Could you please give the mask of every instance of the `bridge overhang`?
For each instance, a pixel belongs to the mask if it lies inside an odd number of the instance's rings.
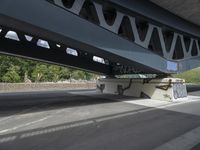
[[[97,14],[98,24],[94,23],[80,15],[81,10],[84,5],[77,5],[86,2],[83,0],[75,0],[71,8],[65,7],[60,0],[54,0],[48,1],[36,0],[32,1],[24,0],[15,1],[11,0],[2,0],[0,3],[0,25],[2,26],[0,51],[7,54],[18,55],[25,57],[42,60],[63,65],[75,67],[109,75],[116,74],[147,73],[166,73],[166,74],[182,72],[191,69],[200,65],[200,60],[199,37],[200,33],[199,26],[193,24],[165,10],[149,1],[141,0],[126,0],[128,1],[111,0],[103,2],[95,1],[91,1]],[[114,24],[109,26],[106,22],[102,11],[105,4],[113,7],[117,13]],[[119,35],[119,31],[123,22],[123,19],[128,16],[133,34],[133,40],[123,36]],[[43,50],[35,45],[39,39],[45,39],[50,45],[50,49],[54,51],[55,61],[48,55],[48,51],[42,52],[44,56],[42,57],[38,54]],[[20,42],[12,41],[5,39],[5,35],[10,30],[14,31],[20,36]],[[68,59],[69,56],[65,55],[66,47],[70,47],[79,51],[81,57],[72,57],[72,59]],[[137,36],[140,32],[138,28],[137,20],[139,17],[139,22],[147,22],[148,27],[146,34]],[[109,64],[97,64],[91,60],[92,56],[99,56],[109,61]],[[24,38],[25,34],[34,37],[32,44]],[[189,48],[186,47],[185,36],[189,41]],[[20,49],[29,49],[29,45],[32,48],[27,52],[20,51]],[[172,37],[165,37],[165,33],[172,33]],[[62,58],[59,57],[58,51],[62,51]],[[174,40],[167,45],[166,40]],[[141,36],[146,36],[144,41],[141,40]],[[62,45],[62,48],[56,47],[56,44]],[[165,49],[168,47],[173,47],[169,51]],[[179,51],[184,52],[180,58]],[[193,45],[196,45],[196,49],[193,50]],[[81,8],[78,12],[75,8]],[[156,44],[159,40],[160,45]],[[36,55],[34,51],[38,51]],[[177,44],[179,40],[181,43]],[[15,44],[19,46],[14,47]]]

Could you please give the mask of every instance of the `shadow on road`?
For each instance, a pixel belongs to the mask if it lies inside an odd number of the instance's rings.
[[[95,94],[95,96],[91,95],[84,94],[80,94],[72,93],[64,91],[48,91],[46,92],[37,92],[17,93],[8,93],[0,94],[0,117],[2,117],[16,114],[16,113],[20,112],[20,114],[27,113],[43,111],[55,109],[60,109],[70,107],[76,107],[80,106],[93,105],[107,103],[114,103],[119,102],[113,99],[117,98],[119,99],[128,100],[132,98],[132,97],[121,96],[115,95]]]
[[[110,116],[109,115],[110,119],[104,120],[107,116],[100,117],[82,121],[74,122],[52,126],[46,127],[10,134],[0,136],[0,150],[14,150],[18,149],[23,150],[27,149],[48,150],[60,149],[81,150],[103,150],[101,149],[109,150],[134,149],[147,150],[152,149],[182,134],[200,125],[200,120],[198,116],[181,113],[166,110],[156,109],[143,113],[139,113],[132,115],[129,114],[116,118],[116,116],[121,114],[115,114]]]
[[[71,91],[48,91],[34,92],[2,93],[0,95],[0,117],[3,117],[13,115],[18,113],[22,114],[34,112],[47,111],[45,110],[60,109],[70,107],[76,107],[80,106],[93,105],[107,103],[117,103],[116,99],[120,99],[121,101],[125,100],[127,101],[135,99],[133,97],[129,97],[116,95],[94,94],[96,90],[91,90],[90,89],[89,94],[82,94],[88,90],[81,91],[73,90]],[[200,95],[199,92],[193,92],[200,90],[200,85],[187,85],[187,89],[190,95]]]

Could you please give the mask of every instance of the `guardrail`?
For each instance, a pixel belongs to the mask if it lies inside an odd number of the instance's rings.
[[[200,84],[187,84],[186,87],[188,92],[191,92],[200,91]]]

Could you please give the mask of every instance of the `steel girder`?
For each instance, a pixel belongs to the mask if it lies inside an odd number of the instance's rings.
[[[67,55],[64,49],[51,50],[46,48],[40,47],[39,48],[36,44],[25,41],[21,42],[18,42],[14,40],[10,40],[5,38],[0,38],[0,42],[1,48],[2,49],[1,53],[11,55],[28,58],[45,62],[49,63],[56,64],[64,66],[70,66],[76,68],[81,68],[86,70],[92,72],[100,74],[111,74],[111,70],[109,66],[101,64],[102,63],[93,62],[92,59],[87,59],[83,57],[78,57],[71,55]]]
[[[53,52],[55,57],[52,57],[51,51],[45,51],[42,57],[40,54],[41,48],[26,41],[26,39],[18,41],[11,41],[4,36],[1,40],[0,49],[1,53],[8,53],[14,55],[18,55],[35,59],[43,60],[54,63],[62,64],[110,75],[119,74],[142,73],[176,73],[188,70],[199,65],[199,45],[197,35],[193,32],[197,27],[193,28],[187,23],[179,20],[178,24],[182,24],[181,28],[177,28],[174,26],[177,22],[173,22],[173,16],[171,21],[159,20],[159,16],[154,19],[150,12],[152,11],[155,13],[156,9],[158,14],[164,10],[153,6],[153,10],[150,9],[152,5],[150,2],[142,1],[124,1],[120,3],[116,0],[107,2],[97,1],[91,1],[97,13],[97,17],[98,23],[91,22],[89,19],[80,15],[85,2],[84,0],[77,0],[73,1],[72,5],[69,9],[61,0],[52,0],[47,1],[43,0],[36,0],[32,1],[26,0],[20,0],[16,1],[10,0],[2,0],[0,3],[0,25],[12,31],[15,31],[23,37],[25,35],[30,35],[39,39],[44,39],[50,43],[50,48]],[[106,22],[102,11],[105,4],[114,7],[117,13],[113,24],[110,25]],[[132,29],[134,41],[118,34],[125,17],[131,22],[130,28]],[[64,47],[70,47],[78,50],[79,53],[84,53],[83,57],[77,57],[74,59],[68,59],[68,57],[75,57],[64,54],[65,50],[62,49],[62,56],[59,52],[59,48],[55,46],[57,44],[64,45]],[[137,27],[136,18],[143,17],[148,24],[147,33],[141,33]],[[167,45],[163,33],[163,28],[171,33],[173,30],[172,42],[168,45],[172,45],[169,53],[166,49]],[[87,56],[99,56],[110,62],[107,64],[99,64]],[[185,38],[185,34],[189,39],[189,50],[186,49]],[[178,51],[176,50],[181,47],[183,48],[183,58],[180,57]],[[146,14],[141,10],[144,10],[144,6],[148,6],[148,14]],[[193,47],[196,43],[196,49],[194,53]],[[140,40],[142,35],[145,40]],[[156,41],[161,41],[159,46]],[[154,32],[158,34],[158,36],[154,36]],[[179,46],[175,45],[180,41]],[[169,13],[165,12],[166,17]],[[136,7],[132,7],[137,3]],[[187,30],[183,30],[183,28],[187,28]],[[27,52],[23,50],[27,48]],[[177,54],[177,58],[173,56]],[[35,49],[37,53],[34,52]]]

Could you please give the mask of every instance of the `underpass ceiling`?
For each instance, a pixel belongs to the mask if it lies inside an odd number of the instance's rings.
[[[160,6],[177,15],[195,24],[200,25],[200,0],[151,0],[151,1]]]

